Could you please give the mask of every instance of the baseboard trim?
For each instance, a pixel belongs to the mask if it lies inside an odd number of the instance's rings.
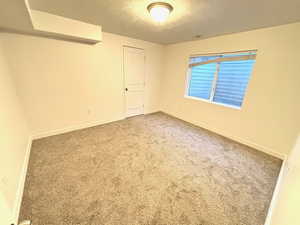
[[[270,205],[268,211],[266,219],[264,225],[271,225],[273,213],[275,208],[278,201],[279,196],[283,183],[285,175],[286,176],[289,169],[288,163],[288,159],[286,156],[285,159],[283,161],[279,175],[277,179],[276,185],[274,190]]]
[[[31,149],[32,142],[32,138],[30,137],[29,137],[26,151],[24,161],[22,167],[21,175],[19,180],[18,189],[16,195],[16,199],[14,204],[13,215],[13,222],[14,224],[18,224],[19,216],[22,200],[24,189],[26,177],[29,161]]]
[[[191,122],[170,113],[164,111],[160,111],[171,116],[182,120],[200,127],[206,129],[215,133],[233,140],[245,145],[246,145],[255,149],[261,151],[265,153],[273,156],[282,160],[283,160],[287,157],[285,156],[287,155],[276,152],[269,148],[253,142],[237,136],[225,133],[219,129],[213,128],[207,124],[203,123],[195,123]]]
[[[103,121],[99,121],[87,122],[81,123],[64,128],[52,130],[50,131],[41,132],[33,135],[32,138],[34,140],[51,136],[62,134],[78,130],[92,127],[109,123],[119,121],[125,119],[125,117],[121,117],[113,120]]]
[[[38,139],[52,136],[66,133],[78,130],[92,127],[118,121],[125,119],[126,119],[126,116],[124,116],[112,120],[100,121],[96,121],[80,123],[69,126],[69,127],[52,130],[51,131],[39,132],[33,135],[32,138],[34,140]],[[155,113],[160,111],[157,110],[153,110],[155,111],[144,112],[145,115]]]

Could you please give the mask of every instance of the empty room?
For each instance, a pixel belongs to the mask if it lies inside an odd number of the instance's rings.
[[[242,1],[218,0],[50,0],[3,0],[0,9],[0,225],[299,225],[300,183],[300,0],[246,0]]]

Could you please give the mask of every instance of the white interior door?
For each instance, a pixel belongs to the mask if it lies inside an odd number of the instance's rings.
[[[125,85],[124,92],[125,90],[126,117],[128,117],[143,114],[144,112],[144,100],[145,78],[145,54],[144,50],[135,48],[124,47],[124,73]]]

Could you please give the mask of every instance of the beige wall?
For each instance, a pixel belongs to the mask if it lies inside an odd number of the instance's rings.
[[[299,194],[300,186],[300,178],[299,180],[300,174],[300,134],[297,141],[288,161],[288,167],[289,169],[285,172],[280,190],[278,199],[275,203],[274,209],[272,212],[272,216],[266,225],[299,225],[300,219],[299,212],[300,192]]]
[[[299,77],[297,64],[299,60],[298,53],[300,49],[300,23],[223,36],[209,39],[164,46],[107,33],[103,33],[103,42],[95,45],[91,45],[37,37],[13,34],[4,34],[5,52],[14,75],[14,79],[34,136],[42,136],[70,130],[75,127],[84,127],[89,124],[98,123],[103,123],[124,118],[123,78],[122,67],[122,45],[128,45],[146,49],[147,60],[146,113],[161,110],[183,119],[255,147],[259,149],[277,154],[286,154],[291,148],[298,130],[299,120],[296,116],[297,101]],[[187,62],[189,55],[199,53],[224,52],[241,50],[258,49],[257,60],[242,109],[238,110],[191,99],[187,99],[183,97],[185,89]],[[164,69],[163,86],[160,87],[162,73]],[[163,104],[159,106],[161,97]]]
[[[259,149],[277,154],[287,154],[292,146],[300,127],[299,115],[297,115],[297,111],[299,112],[300,81],[299,68],[300,56],[299,58],[300,46],[300,23],[287,25],[228,35],[202,40],[171,45],[166,47],[165,67],[163,84],[162,88],[163,92],[163,97],[162,110],[175,116],[219,133],[255,147]],[[194,54],[229,52],[250,49],[258,49],[257,59],[254,70],[245,98],[244,103],[241,110],[234,109],[201,101],[184,98],[187,64],[189,55]]]
[[[127,45],[146,49],[146,82],[145,113],[156,111],[160,109],[159,101],[160,79],[162,72],[163,46],[103,32],[103,42],[95,45],[91,45],[37,37],[12,34],[4,34],[4,42],[6,46],[6,52],[11,68],[14,73],[14,79],[25,110],[34,136],[49,135],[59,131],[64,131],[68,128],[85,126],[91,123],[103,123],[124,118],[123,75],[122,69],[123,51],[122,46]]]
[[[65,17],[59,16],[49,13],[43,11],[35,10],[28,8],[28,10],[31,16],[30,16],[33,27],[33,31],[40,33],[44,35],[51,35],[51,37],[60,37],[69,40],[79,40],[83,41],[87,43],[96,43],[102,40],[102,35],[101,26],[96,25],[82,22],[77,20],[70,19]]]
[[[10,212],[9,208],[6,203],[6,199],[2,193],[1,191],[0,194],[0,223],[3,224],[11,224],[12,220],[11,219],[11,210]]]
[[[95,45],[90,45],[38,37],[15,34],[1,34],[0,45],[0,161],[0,197],[5,199],[5,204],[12,213],[17,200],[18,186],[29,138],[29,134],[24,116],[28,118],[29,125],[34,136],[50,135],[58,132],[95,123],[103,123],[124,118],[123,76],[122,69],[122,46],[127,45],[146,49],[146,96],[145,109],[146,113],[162,110],[175,116],[263,150],[279,154],[287,154],[292,147],[300,128],[298,96],[300,96],[299,56],[300,48],[300,23],[288,25],[223,36],[203,40],[172,45],[166,47],[159,45],[103,32],[103,42]],[[187,63],[190,54],[227,52],[248,49],[258,49],[257,60],[242,109],[239,110],[195,100],[184,98]],[[285,195],[292,200],[298,197],[287,196],[291,189],[286,189]],[[277,221],[283,220],[276,218],[273,225],[285,225]],[[290,202],[283,202],[281,207],[285,207]],[[288,186],[292,187],[298,185],[290,182]],[[294,171],[292,177],[300,174]],[[22,108],[19,104],[19,95]]]
[[[24,161],[27,148],[30,141],[30,136],[26,121],[24,117],[24,114],[20,106],[16,91],[11,78],[11,74],[5,58],[3,54],[3,43],[1,35],[0,37],[0,110],[0,183],[0,188],[1,212],[6,211],[5,217],[1,216],[0,220],[5,219],[10,219],[13,217],[15,204],[19,201],[17,194],[20,180],[22,176],[22,170],[24,165]],[[4,224],[1,220],[0,224]]]

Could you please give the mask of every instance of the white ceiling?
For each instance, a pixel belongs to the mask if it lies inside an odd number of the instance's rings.
[[[151,0],[29,0],[31,8],[44,11],[66,17],[83,21],[102,26],[104,32],[108,32],[163,44],[168,44],[191,40],[196,40],[195,35],[201,35],[201,38],[205,38],[230,33],[245,31],[260,28],[300,21],[300,0],[164,0],[169,3],[175,8],[168,20],[163,24],[158,24],[153,22],[146,9],[147,5],[155,1]]]

